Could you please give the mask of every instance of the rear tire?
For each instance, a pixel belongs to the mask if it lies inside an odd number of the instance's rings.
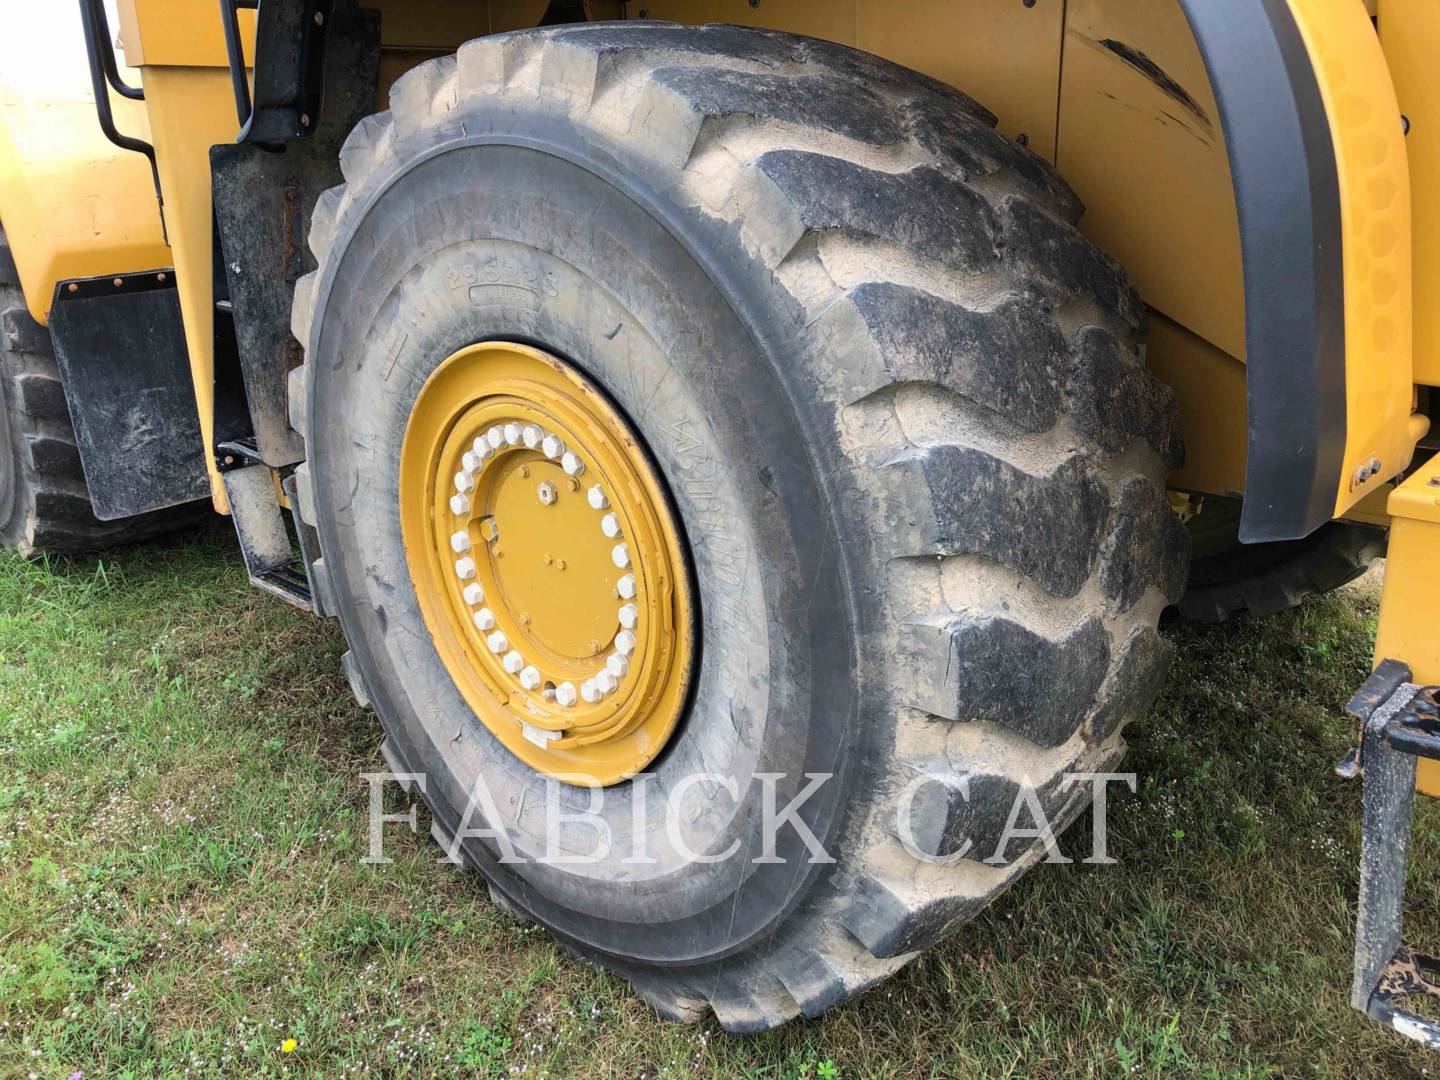
[[[1048,164],[994,132],[994,117],[960,93],[876,58],[827,43],[753,29],[611,24],[497,35],[411,71],[392,90],[391,111],[361,122],[341,152],[346,185],[321,197],[309,239],[320,269],[297,288],[294,327],[307,361],[292,381],[291,415],[307,444],[299,511],[320,533],[323,578],[352,647],[346,665],[359,695],[378,709],[392,768],[428,774],[426,797],[442,839],[454,835],[476,776],[499,788],[507,833],[526,851],[540,843],[525,808],[544,804],[542,777],[518,765],[466,709],[423,627],[398,525],[396,465],[411,406],[431,370],[466,343],[495,337],[541,344],[580,367],[628,414],[664,473],[696,563],[702,659],[688,716],[655,768],[657,786],[707,763],[736,778],[738,796],[709,792],[693,800],[701,851],[755,843],[759,772],[834,774],[801,814],[836,862],[669,867],[650,877],[618,863],[585,870],[500,863],[494,841],[469,839],[460,847],[510,909],[547,926],[572,952],[620,972],[665,1016],[692,1019],[712,1010],[729,1031],[754,1031],[820,1012],[883,978],[980,910],[1040,856],[1030,841],[999,846],[1013,796],[1028,782],[1057,826],[1079,814],[1089,793],[1064,774],[1107,767],[1123,753],[1122,726],[1147,709],[1169,660],[1157,618],[1183,587],[1187,540],[1164,495],[1164,477],[1182,458],[1172,395],[1137,360],[1144,310],[1123,271],[1072,227],[1082,207]],[[897,840],[900,791],[930,773],[911,807],[912,850]]]
[[[73,428],[48,330],[34,319],[28,311],[8,243],[0,231],[0,542],[26,555],[79,553],[139,542],[197,522],[209,515],[206,504],[196,503],[113,521],[101,521],[94,515]]]
[[[1177,608],[1180,617],[1193,622],[1220,623],[1245,614],[1270,615],[1293,609],[1310,597],[1333,591],[1361,576],[1386,550],[1388,531],[1382,527],[1346,522],[1330,522],[1301,540],[1245,545],[1238,540],[1241,501],[1207,497],[1200,513],[1189,522],[1193,543],[1187,588]]]

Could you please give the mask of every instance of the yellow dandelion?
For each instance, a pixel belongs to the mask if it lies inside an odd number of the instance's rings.
[[[293,1038],[286,1038],[281,1044],[280,1049],[282,1053],[291,1053],[298,1047],[298,1041]]]

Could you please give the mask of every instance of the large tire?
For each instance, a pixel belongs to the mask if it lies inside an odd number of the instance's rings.
[[[397,459],[411,404],[431,370],[468,342],[496,337],[539,343],[581,366],[630,415],[667,479],[696,562],[702,658],[688,716],[653,771],[662,789],[686,768],[719,764],[739,779],[739,801],[706,793],[693,806],[703,851],[755,842],[756,772],[786,773],[782,802],[813,772],[835,774],[802,815],[836,862],[684,866],[648,878],[616,865],[580,869],[500,864],[492,841],[467,840],[462,849],[509,909],[545,924],[571,949],[624,975],[664,1015],[692,1018],[712,1009],[728,1030],[758,1030],[825,1009],[883,978],[981,909],[1040,856],[1028,839],[992,855],[1018,786],[1028,780],[1059,825],[1083,809],[1089,789],[1064,784],[1066,771],[1103,769],[1123,753],[1122,726],[1147,710],[1169,658],[1156,622],[1183,586],[1187,540],[1164,495],[1164,476],[1182,457],[1172,397],[1137,361],[1144,311],[1124,272],[1072,227],[1083,208],[1048,164],[993,131],[994,117],[958,91],[846,47],[753,29],[602,24],[488,37],[411,71],[393,87],[390,111],[359,124],[341,152],[346,185],[321,198],[309,240],[321,268],[297,288],[294,328],[307,360],[292,382],[292,415],[308,446],[299,507],[320,534],[323,582],[349,640],[352,684],[379,712],[391,765],[427,775],[426,797],[441,838],[455,833],[470,781],[483,774],[518,848],[539,846],[524,808],[544,804],[539,776],[518,764],[468,712],[422,625],[397,518]],[[926,772],[947,778],[922,786],[910,817],[920,852],[972,851],[949,865],[915,857],[897,838],[896,800],[910,780]],[[514,294],[513,306],[474,305],[444,277],[468,265]],[[627,789],[611,789],[617,836],[628,827]]]
[[[1347,522],[1329,522],[1308,537],[1297,540],[1248,545],[1238,541],[1241,501],[1207,497],[1199,514],[1191,520],[1192,556],[1186,590],[1177,608],[1180,617],[1192,622],[1221,623],[1244,614],[1269,615],[1293,609],[1309,597],[1330,592],[1358,578],[1385,553],[1388,533],[1383,527]]]
[[[74,431],[48,332],[28,312],[8,242],[0,231],[0,542],[26,555],[86,552],[144,540],[200,520],[208,512],[201,502],[114,521],[101,521],[94,515]]]

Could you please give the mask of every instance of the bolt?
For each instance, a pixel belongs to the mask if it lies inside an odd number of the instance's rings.
[[[525,689],[533,691],[538,688],[541,682],[541,675],[537,668],[531,665],[525,667],[520,671],[519,678],[521,684]]]
[[[628,656],[635,648],[637,644],[637,639],[635,634],[629,630],[623,630],[615,637],[615,647],[618,653]]]
[[[473,617],[475,624],[480,631],[487,633],[494,629],[496,620],[492,611],[487,608],[482,608],[475,612]]]
[[[561,571],[564,571],[566,568],[566,564],[565,560],[561,559],[556,561],[556,568]]]
[[[504,633],[498,630],[487,637],[487,646],[493,653],[498,655],[507,651],[509,644],[508,639]]]
[[[467,586],[463,592],[463,596],[466,604],[473,607],[484,602],[484,590],[482,585],[477,582]]]
[[[613,692],[618,686],[618,679],[608,670],[603,670],[593,677],[594,686],[603,694],[608,694]]]
[[[632,629],[638,624],[638,607],[632,603],[624,605],[619,609],[618,616],[619,621],[622,627],[626,629]]]
[[[570,477],[577,477],[583,474],[585,470],[585,464],[577,455],[572,452],[568,451],[563,454],[561,461],[562,468]]]
[[[1028,146],[1029,140],[1028,134],[1022,132],[1017,135],[1016,140],[1017,144],[1023,147]]]
[[[311,124],[311,119],[309,114],[301,114],[300,121],[301,125],[308,128]]]
[[[452,513],[458,516],[466,515],[470,512],[472,504],[468,497],[463,494],[457,494],[452,496],[449,503]]]
[[[614,539],[618,538],[622,535],[622,531],[619,525],[617,516],[613,513],[608,513],[601,519],[601,529],[604,535],[608,538]]]
[[[116,287],[120,287],[124,284],[124,279],[120,277],[113,278],[113,285]]]
[[[472,450],[483,459],[488,457],[495,451],[483,434],[472,442]]]
[[[612,549],[612,561],[617,568],[624,569],[630,565],[630,555],[626,544],[623,543],[615,545]]]
[[[587,499],[591,507],[596,510],[603,510],[609,507],[609,501],[600,485],[597,484],[591,487],[587,493]]]
[[[621,597],[625,599],[632,599],[636,596],[637,590],[636,580],[633,574],[626,574],[619,580],[617,588]]]
[[[456,561],[455,566],[455,570],[458,577],[462,580],[467,581],[476,576],[476,566],[475,562],[472,558],[466,557]]]
[[[521,427],[518,423],[512,422],[506,424],[503,429],[504,438],[507,444],[513,446],[519,445],[521,441],[522,431]]]
[[[490,428],[485,434],[485,438],[487,442],[493,450],[497,450],[504,442],[504,431],[501,426],[497,425]]]
[[[482,456],[476,454],[473,450],[465,452],[462,456],[462,467],[468,472],[474,473],[479,471],[483,468],[484,460]]]
[[[537,496],[541,504],[545,506],[551,506],[557,501],[557,492],[554,486],[548,482],[542,482],[537,489]]]
[[[157,275],[157,281],[164,282],[168,279],[168,275],[164,272],[159,272]]]
[[[518,617],[518,619],[522,626],[529,626],[531,622],[531,618],[527,612],[521,612]]]
[[[68,290],[71,294],[78,292],[79,287],[78,284],[72,282],[68,286]]]
[[[468,531],[461,530],[454,533],[450,538],[450,545],[455,554],[463,554],[471,548],[471,541]]]
[[[599,651],[600,646],[598,640],[594,639],[590,639],[587,644],[589,653],[593,655],[595,653]]]
[[[467,471],[462,470],[455,475],[454,480],[454,485],[458,492],[462,494],[467,494],[473,491],[475,486],[473,474]]]
[[[313,16],[313,20],[316,26],[322,26],[324,22],[324,16],[322,12],[316,11]]]
[[[1036,0],[1023,0],[1023,6],[1027,8],[1033,8],[1036,4]]]
[[[528,478],[530,475],[530,470],[528,465],[522,464],[518,471],[521,478]]]
[[[502,665],[507,673],[514,674],[518,673],[525,665],[524,657],[517,651],[511,650],[504,655]]]
[[[522,432],[522,440],[524,445],[529,449],[536,449],[543,439],[544,433],[540,428],[534,425],[527,425]]]
[[[629,671],[629,661],[628,657],[619,653],[611,655],[608,659],[606,665],[607,672],[617,679],[624,676]]]
[[[594,703],[598,701],[603,697],[603,693],[595,684],[593,680],[587,680],[580,686],[580,696],[588,703]]]
[[[546,457],[555,460],[562,458],[566,450],[565,445],[562,440],[553,435],[548,435],[542,440],[541,448]]]
[[[225,465],[229,466],[234,464],[235,459],[233,455],[226,455],[223,460]]]
[[[571,707],[576,704],[577,696],[576,688],[573,683],[567,681],[556,687],[554,693],[556,702],[563,707]]]

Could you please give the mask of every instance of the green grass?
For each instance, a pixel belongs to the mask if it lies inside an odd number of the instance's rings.
[[[1351,733],[1339,706],[1367,670],[1377,604],[1373,582],[1283,616],[1224,628],[1174,629],[1180,661],[1150,720],[1131,729],[1137,795],[1112,789],[1110,850],[1118,867],[1042,866],[972,924],[881,988],[821,1019],[757,1038],[727,1038],[712,1023],[684,1028],[659,1021],[618,980],[566,959],[541,932],[519,928],[494,911],[476,878],[436,863],[429,841],[388,829],[389,866],[364,865],[366,786],[359,773],[380,767],[376,721],[354,705],[339,669],[340,631],[249,589],[224,527],[186,542],[40,566],[0,556],[0,1076],[468,1075],[861,1077],[945,1074],[993,1077],[1415,1075],[1438,1061],[1347,1008],[1361,792],[1330,772]],[[1408,935],[1422,945],[1439,931],[1440,816],[1427,804],[1419,817]],[[1084,818],[1065,842],[1074,854],[1090,832]]]

